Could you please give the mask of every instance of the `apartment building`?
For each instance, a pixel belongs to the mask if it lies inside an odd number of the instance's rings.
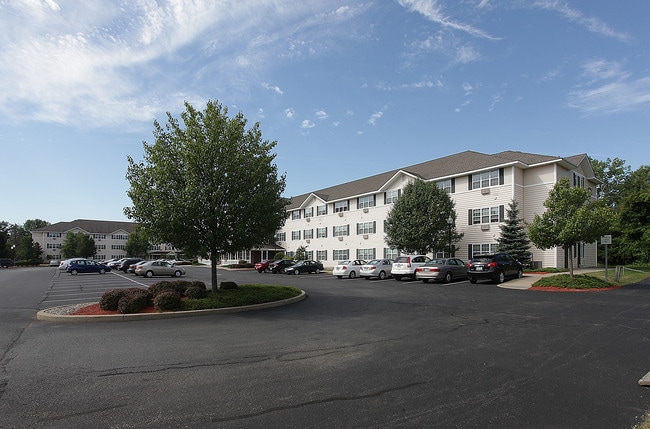
[[[68,232],[89,234],[94,240],[96,247],[96,253],[92,258],[99,261],[126,257],[126,245],[129,234],[133,232],[135,226],[134,222],[118,221],[90,220],[79,219],[69,222],[60,222],[31,231],[33,241],[40,244],[43,251],[44,258],[48,260],[61,260],[61,248]],[[151,245],[148,254],[148,258],[153,259],[168,257],[172,255],[178,256],[179,252],[170,245]]]
[[[276,243],[292,256],[300,246],[305,246],[309,258],[321,261],[325,267],[332,267],[344,259],[395,258],[400,250],[387,247],[384,238],[384,221],[393,204],[399,199],[405,185],[414,180],[433,182],[448,192],[455,204],[457,232],[465,233],[455,256],[466,260],[476,254],[496,251],[497,241],[506,210],[511,201],[517,201],[521,218],[530,222],[545,210],[543,204],[554,185],[563,177],[568,177],[572,185],[588,188],[595,197],[598,183],[586,153],[564,158],[516,151],[506,151],[494,154],[466,151],[293,197],[287,207],[288,218],[284,226],[276,235]],[[542,267],[565,267],[567,262],[562,248],[544,250],[533,248],[533,265]],[[572,254],[575,266],[595,266],[597,259],[597,243],[581,243]]]

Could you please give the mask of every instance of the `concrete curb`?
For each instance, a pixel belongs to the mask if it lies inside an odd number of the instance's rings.
[[[141,320],[149,320],[164,319],[223,314],[258,310],[277,307],[292,304],[304,300],[307,296],[305,292],[301,290],[301,294],[295,297],[279,301],[245,306],[214,309],[152,313],[121,314],[109,315],[78,315],[56,314],[46,309],[42,310],[37,313],[37,320],[55,322],[121,322]]]

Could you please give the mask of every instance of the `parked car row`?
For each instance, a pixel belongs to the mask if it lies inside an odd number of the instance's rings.
[[[131,273],[145,277],[164,276],[180,277],[186,273],[185,269],[172,262],[164,260],[145,261],[140,258],[125,258],[117,260],[106,261],[102,263],[84,258],[73,258],[61,261],[59,268],[73,275],[81,273],[98,273],[103,274],[109,272],[113,269],[120,270],[126,273]]]

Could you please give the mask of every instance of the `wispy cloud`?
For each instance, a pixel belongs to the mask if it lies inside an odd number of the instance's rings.
[[[315,127],[315,123],[313,121],[309,120],[303,120],[301,124],[301,128],[305,129],[309,129]]]
[[[315,112],[316,118],[319,120],[324,120],[328,118],[328,114],[323,110],[319,110]]]
[[[617,39],[623,41],[629,41],[631,38],[629,34],[616,31],[599,18],[595,17],[587,16],[579,10],[569,7],[565,1],[553,0],[539,0],[534,3],[534,7],[546,10],[557,12],[566,19],[570,21],[575,22],[585,27],[588,31],[599,34],[605,37]]]
[[[295,110],[292,108],[288,108],[284,110],[284,112],[285,116],[289,119],[293,119],[295,115]]]
[[[384,115],[384,112],[380,111],[373,113],[367,121],[369,125],[375,126],[377,121]]]
[[[281,88],[277,87],[279,86],[274,86],[269,84],[265,82],[263,82],[262,85],[263,88],[274,92],[277,94],[281,95],[284,94],[284,93]]]

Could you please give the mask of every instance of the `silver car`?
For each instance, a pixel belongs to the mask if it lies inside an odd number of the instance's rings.
[[[347,260],[341,262],[335,266],[332,272],[337,278],[348,277],[352,279],[359,276],[360,268],[367,262],[364,260]]]
[[[369,279],[373,277],[376,277],[381,280],[391,276],[392,266],[392,260],[388,259],[375,259],[370,261],[366,264],[361,267],[360,272],[360,276]]]
[[[143,261],[142,263],[138,263],[134,272],[137,275],[142,275],[143,277],[164,276],[180,277],[186,273],[184,268],[175,266],[175,265],[163,260],[157,260],[155,261]]]
[[[431,280],[448,283],[455,279],[464,278],[468,278],[466,264],[462,260],[455,258],[441,258],[439,259],[434,259],[417,268],[415,272],[416,279],[421,279],[425,284]]]

